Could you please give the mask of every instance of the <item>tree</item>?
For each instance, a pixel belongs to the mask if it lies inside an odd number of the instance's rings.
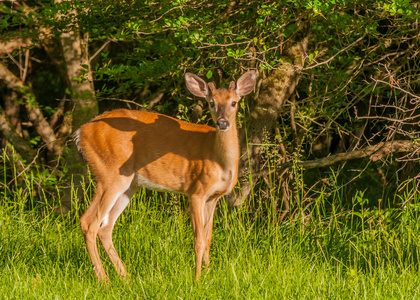
[[[4,53],[24,71],[19,78],[6,65],[0,64],[0,77],[9,89],[17,95],[16,103],[24,103],[29,121],[30,120],[47,148],[47,163],[63,155],[63,149],[64,143],[74,129],[87,122],[98,113],[97,105],[86,47],[87,47],[87,33],[83,34],[79,31],[78,24],[72,18],[78,13],[69,1],[56,1],[54,6],[50,6],[50,11],[44,15],[44,6],[29,7],[25,2],[23,6],[13,2],[5,3],[2,8],[8,18],[12,17],[12,26],[6,21],[6,28],[10,29],[3,42]],[[71,110],[71,114],[64,115],[65,105],[61,100],[61,107],[53,107],[54,113],[48,123],[39,103],[39,98],[31,89],[32,82],[26,83],[24,82],[31,68],[30,57],[30,51],[35,47],[41,47],[55,66],[62,82],[66,85],[66,94],[70,97],[71,105],[67,105],[67,110]],[[2,109],[3,117],[2,134],[14,145],[18,152],[24,159],[31,161],[35,159],[34,150],[12,130],[13,126],[7,118],[7,112]],[[80,175],[87,172],[79,167],[81,161],[75,150],[67,152],[70,174],[75,176],[76,183],[81,180]],[[12,52],[19,54],[24,50],[26,57],[23,67],[13,59]],[[59,128],[55,132],[53,127],[60,115],[64,116]],[[53,17],[55,21],[51,25],[44,17]],[[65,204],[69,206],[69,194],[67,190]],[[19,27],[14,29],[13,18]],[[23,46],[28,48],[23,50]],[[60,96],[64,99],[64,95]]]
[[[275,171],[286,201],[293,190],[290,183],[296,180],[290,166],[324,166],[358,157],[383,158],[382,165],[360,160],[358,165],[367,172],[384,173],[385,181],[401,185],[402,177],[410,179],[418,177],[418,127],[419,115],[419,4],[401,0],[369,1],[309,1],[305,0],[279,1],[206,1],[115,2],[107,1],[78,1],[19,5],[11,1],[2,3],[4,38],[2,63],[14,76],[30,82],[34,105],[41,103],[39,111],[45,115],[47,106],[72,118],[75,128],[98,112],[118,107],[150,109],[198,122],[208,122],[208,112],[203,103],[191,106],[183,82],[183,74],[187,71],[198,72],[219,84],[233,80],[246,69],[259,70],[259,81],[254,95],[244,100],[240,134],[242,155],[241,168],[241,193],[235,193],[230,202],[240,204],[251,194],[257,182],[269,182],[267,177]],[[72,105],[58,106],[50,100],[45,103],[40,100],[41,88],[35,85],[32,75],[47,63],[36,62],[41,58],[53,64],[58,75],[54,82],[58,99],[70,98]],[[55,144],[44,131],[31,132],[32,139],[38,135],[43,138],[36,146]],[[400,150],[407,155],[391,156],[399,161],[400,166],[386,159]],[[53,130],[56,136],[68,138],[69,131],[61,135],[59,127]],[[325,178],[329,172],[320,168],[316,178]],[[37,68],[23,63],[28,54]],[[5,93],[23,93],[7,85]],[[64,129],[69,122],[62,118],[57,123]],[[352,181],[350,177],[342,172],[342,181]],[[317,184],[322,185],[324,181],[318,179]],[[38,44],[46,51],[39,51]],[[8,81],[2,76],[3,85]],[[374,148],[378,155],[370,153]]]

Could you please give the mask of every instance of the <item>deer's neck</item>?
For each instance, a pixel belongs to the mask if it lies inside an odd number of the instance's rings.
[[[231,174],[236,178],[237,174],[239,158],[240,153],[239,148],[239,142],[238,133],[237,129],[236,124],[232,124],[230,129],[224,132],[218,130],[216,131],[215,152],[217,161],[225,172],[232,172]]]

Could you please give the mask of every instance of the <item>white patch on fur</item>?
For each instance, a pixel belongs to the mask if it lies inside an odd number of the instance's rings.
[[[206,197],[207,199],[213,195],[219,190],[222,188],[224,183],[220,181],[214,185],[213,186],[207,193]]]
[[[81,155],[84,160],[86,161],[86,159],[84,155],[83,150],[81,147],[80,142],[80,135],[81,131],[79,128],[78,130],[74,132],[73,137],[74,142],[76,146],[76,148]]]
[[[175,192],[174,190],[168,188],[158,184],[152,182],[147,179],[139,174],[136,174],[136,179],[137,186],[142,187],[148,188],[148,189],[160,191]]]
[[[73,139],[77,148],[78,151],[81,152],[80,143],[80,129],[78,129],[78,130],[74,132],[73,137]]]
[[[100,226],[100,227],[104,227],[108,224],[109,212],[108,212],[102,220]]]
[[[121,190],[122,191],[118,193],[114,199],[111,206],[110,207],[108,211],[101,221],[100,226],[98,227],[103,227],[107,225],[109,220],[109,214],[112,209],[116,203],[120,196],[121,196],[127,191],[130,186],[130,184],[128,184],[125,188]]]

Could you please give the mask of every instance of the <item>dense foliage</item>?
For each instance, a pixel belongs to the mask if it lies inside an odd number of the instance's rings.
[[[11,104],[2,103],[19,134],[31,143],[31,148],[40,149],[41,162],[55,166],[54,155],[61,152],[48,148],[49,143],[30,116],[26,116],[22,103],[37,103],[43,116],[47,117],[60,146],[65,148],[72,130],[66,130],[74,108],[80,105],[74,102],[76,92],[69,82],[94,81],[94,101],[99,102],[99,111],[120,107],[151,109],[195,122],[210,123],[205,104],[193,101],[184,88],[183,75],[186,71],[195,72],[218,85],[227,85],[228,81],[237,78],[245,69],[259,70],[260,83],[254,95],[242,103],[241,122],[245,131],[253,126],[250,117],[257,109],[273,109],[270,103],[257,102],[273,90],[282,89],[288,91],[282,100],[275,92],[268,99],[279,102],[273,125],[263,132],[264,150],[259,152],[262,161],[250,171],[267,174],[267,163],[274,167],[288,161],[300,161],[325,157],[331,154],[350,152],[364,147],[395,140],[418,141],[419,101],[419,4],[405,0],[373,1],[309,1],[305,0],[263,1],[107,1],[29,1],[23,2],[5,1],[0,4],[2,40],[1,64],[22,81],[25,89],[13,87],[2,75],[1,93],[20,105],[21,111],[13,116]],[[418,175],[418,153],[413,150],[409,155],[383,156],[381,161],[373,163],[365,159],[333,166],[343,184],[361,176],[362,191],[373,185],[377,187],[371,194],[381,193],[381,198],[389,198],[400,185]],[[86,52],[88,64],[81,63],[79,77],[66,78],[66,67],[69,63],[56,41],[75,30],[87,42],[80,47]],[[320,189],[327,178],[333,176],[329,168],[306,172],[307,185],[318,184]],[[285,76],[294,71],[294,82],[286,82],[280,88],[270,84],[270,78]],[[249,137],[249,146],[260,142]],[[247,146],[242,144],[243,152]]]

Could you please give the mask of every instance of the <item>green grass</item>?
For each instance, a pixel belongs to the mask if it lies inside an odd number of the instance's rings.
[[[130,274],[128,280],[121,282],[101,247],[101,256],[110,279],[111,285],[98,284],[93,272],[78,223],[79,211],[75,210],[65,216],[55,215],[47,202],[28,205],[31,200],[30,196],[19,198],[4,198],[0,208],[0,299],[234,299],[415,299],[420,297],[419,266],[420,202],[417,196],[402,209],[347,209],[338,201],[328,205],[323,195],[309,206],[296,207],[292,216],[280,225],[275,223],[276,216],[269,208],[252,212],[245,207],[231,211],[221,202],[216,216],[211,255],[211,269],[203,275],[200,283],[194,282],[194,264],[193,237],[189,218],[170,195],[165,201],[159,194],[142,192],[136,197],[117,223],[114,232],[114,243]],[[353,203],[364,203],[361,199],[354,198]]]

